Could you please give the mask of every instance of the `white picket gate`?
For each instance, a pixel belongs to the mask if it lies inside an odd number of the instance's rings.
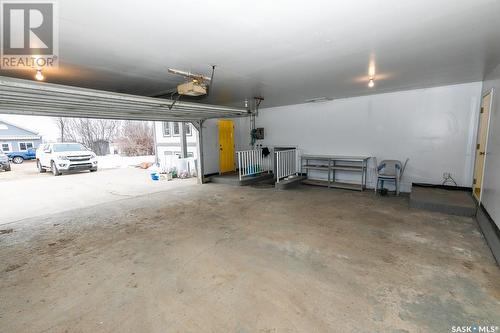
[[[281,179],[285,178],[291,175],[298,175],[298,158],[297,149],[291,149],[289,150],[275,151],[276,169],[276,182],[279,183]]]
[[[237,154],[239,178],[241,181],[244,177],[254,175],[260,174],[265,172],[270,173],[272,169],[272,155],[270,154],[265,158],[262,153],[262,149],[253,149],[255,150],[237,151]]]

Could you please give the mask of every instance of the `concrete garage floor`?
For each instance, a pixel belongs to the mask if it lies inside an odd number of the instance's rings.
[[[309,187],[286,191],[208,184],[203,186],[190,185],[161,192],[17,222],[11,225],[13,232],[0,235],[0,326],[2,332],[450,332],[453,325],[500,325],[500,273],[473,219],[409,209],[407,197],[376,197],[371,191],[364,193]]]

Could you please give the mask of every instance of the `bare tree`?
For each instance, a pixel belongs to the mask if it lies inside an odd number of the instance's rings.
[[[54,119],[59,129],[60,136],[59,140],[61,141],[59,142],[65,142],[65,136],[67,129],[67,125],[71,119],[63,117],[59,117]]]
[[[155,149],[154,142],[153,124],[151,122],[139,121],[125,121],[121,129],[121,134],[118,140],[121,149],[125,155],[129,156],[152,155]]]
[[[105,155],[109,150],[109,144],[117,135],[119,128],[120,122],[115,120],[79,118],[57,118],[56,122],[61,132],[61,141],[71,141],[78,142],[92,149],[97,155]]]

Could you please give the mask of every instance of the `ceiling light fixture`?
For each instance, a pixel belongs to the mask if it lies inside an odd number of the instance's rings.
[[[370,77],[368,82],[368,86],[369,88],[373,88],[375,86],[374,79],[371,77]]]
[[[368,65],[368,76],[369,80],[368,81],[368,86],[369,88],[373,88],[375,86],[374,77],[376,72],[375,55],[374,53],[371,53]]]
[[[35,78],[36,80],[40,81],[44,80],[44,75],[43,77],[42,70],[40,69],[38,69],[36,73]]]

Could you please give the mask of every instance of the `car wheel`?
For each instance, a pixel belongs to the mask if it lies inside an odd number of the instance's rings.
[[[54,176],[58,176],[61,175],[61,174],[57,168],[56,164],[54,164],[56,163],[52,161],[51,166],[51,170]]]
[[[37,161],[37,168],[40,174],[41,173],[45,173],[46,171],[46,169],[42,167],[41,163],[38,159]]]
[[[96,172],[97,170],[97,168],[93,169],[90,169],[90,172]]]
[[[19,156],[16,156],[12,159],[13,163],[18,164],[22,164],[24,160],[23,157]]]

